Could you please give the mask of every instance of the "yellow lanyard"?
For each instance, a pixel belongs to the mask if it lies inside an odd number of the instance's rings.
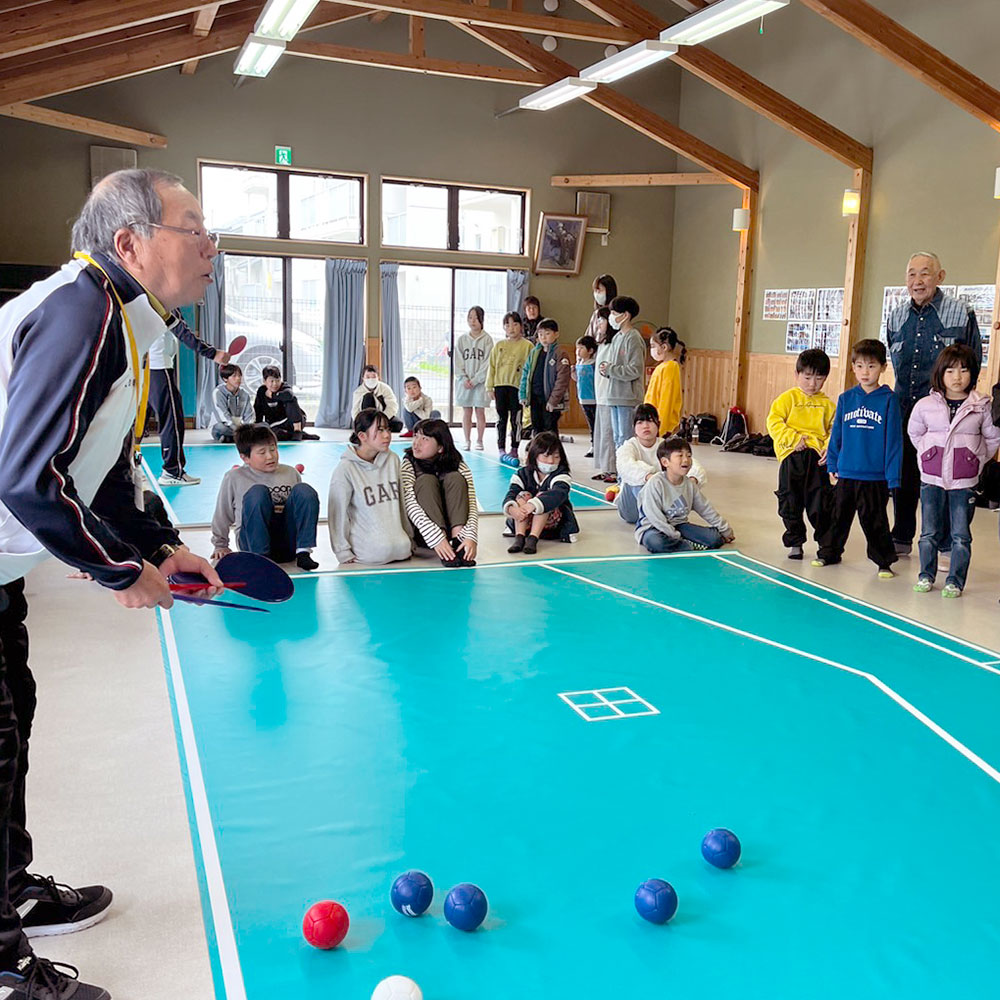
[[[88,253],[84,251],[74,252],[74,258],[83,260],[94,267],[106,278],[111,291],[118,303],[127,333],[132,367],[135,378],[136,412],[133,445],[135,457],[139,456],[146,415],[149,386],[149,373],[148,354],[140,375],[140,364],[137,343],[125,306],[110,277],[100,264]]]

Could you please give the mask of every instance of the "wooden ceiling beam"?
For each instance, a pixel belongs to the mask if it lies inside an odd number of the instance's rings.
[[[90,118],[71,114],[30,104],[21,103],[0,108],[0,115],[26,121],[38,123],[95,136],[136,146],[161,149],[167,147],[167,138],[164,136]]]
[[[408,29],[409,55],[416,57],[423,57],[426,55],[425,46],[425,23],[422,17],[414,16],[409,17]]]
[[[558,187],[590,188],[595,187],[634,187],[727,185],[731,183],[728,179],[717,174],[706,172],[687,173],[650,173],[614,174],[553,175],[551,179],[551,186]]]
[[[910,31],[863,0],[801,0],[804,5],[912,75],[996,131],[1000,131],[1000,92]]]
[[[216,3],[195,13],[192,17],[191,32],[198,37],[207,37],[210,32],[221,4]],[[193,75],[196,71],[200,61],[196,59],[183,63],[180,68],[181,75]]]
[[[368,10],[380,10],[475,25],[507,31],[556,36],[586,41],[627,45],[641,40],[641,35],[636,31],[603,23],[579,21],[547,15],[528,13],[474,5],[457,0],[339,0],[353,6],[362,7]]]

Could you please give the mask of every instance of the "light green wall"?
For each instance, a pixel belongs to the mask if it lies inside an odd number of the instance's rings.
[[[713,49],[874,150],[873,194],[862,323],[863,334],[877,337],[883,285],[901,284],[907,256],[915,249],[937,250],[952,281],[991,284],[995,279],[1000,227],[1000,204],[992,200],[994,170],[1000,163],[1000,138],[985,125],[806,8],[794,4],[766,18],[763,37],[752,24],[711,45]],[[778,354],[784,351],[784,324],[760,319],[764,288],[843,286],[848,222],[839,214],[843,189],[851,186],[852,170],[688,74],[682,78],[681,125],[761,172],[759,243],[753,285],[750,349]],[[738,238],[731,231],[731,208],[739,206],[739,191],[722,188],[680,190],[676,201],[670,319],[692,347],[720,349],[732,346]],[[995,0],[954,0],[947,4],[915,4],[906,0],[878,0],[878,8],[996,87],[1000,85],[994,48],[1000,33],[1000,4]]]

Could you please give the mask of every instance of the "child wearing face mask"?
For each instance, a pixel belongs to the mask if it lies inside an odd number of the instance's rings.
[[[598,340],[598,328],[601,310],[609,306],[613,299],[617,297],[618,293],[616,280],[608,273],[594,278],[592,285],[594,308],[586,329],[583,334]]]
[[[620,448],[631,432],[631,418],[635,407],[643,401],[646,347],[641,334],[632,325],[639,312],[639,305],[634,298],[627,296],[618,296],[610,302],[609,325],[618,332],[614,339],[610,352],[598,365],[598,374],[609,381],[607,389],[607,402],[610,407],[615,448]]]
[[[611,359],[614,350],[613,341],[617,331],[611,328],[608,321],[610,310],[605,306],[597,310],[596,334],[597,350],[595,358],[595,397],[596,401],[593,434],[593,444],[594,462],[597,472],[591,479],[612,483],[617,481],[616,449],[612,425],[611,408],[609,403],[610,379],[600,375],[601,365]]]
[[[362,409],[375,409],[386,415],[391,432],[400,432],[403,428],[403,423],[397,416],[399,409],[398,400],[390,387],[379,379],[378,369],[372,365],[366,365],[363,371],[362,382],[354,392],[352,402],[352,418],[356,418]]]
[[[540,538],[571,542],[580,529],[569,498],[571,482],[568,460],[557,433],[544,431],[532,439],[525,464],[513,475],[503,506],[508,529],[514,532],[514,540],[507,550],[511,553],[535,554]]]

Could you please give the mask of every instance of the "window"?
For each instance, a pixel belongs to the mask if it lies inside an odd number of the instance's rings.
[[[382,184],[382,243],[386,245],[517,255],[524,255],[524,227],[526,196],[524,191],[497,190],[428,183],[384,180]]]
[[[293,239],[312,242],[335,242],[361,245],[364,241],[363,208],[364,179],[358,176],[299,172],[261,167],[245,167],[201,163],[200,168],[202,203],[206,218],[206,228],[225,234],[270,238]]]

